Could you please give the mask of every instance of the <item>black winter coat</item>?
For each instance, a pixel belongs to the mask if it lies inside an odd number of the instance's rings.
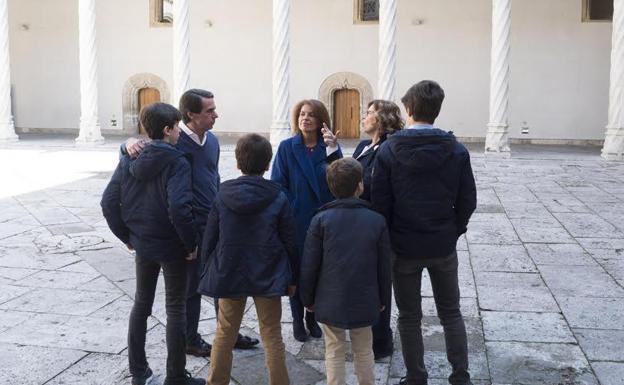
[[[476,187],[471,167],[469,153],[463,145],[457,142],[453,134],[437,129],[405,129],[394,134],[379,148],[373,172],[371,190],[371,199],[374,207],[385,216],[390,229],[390,235],[393,249],[398,258],[416,259],[445,257],[455,250],[457,238],[466,231],[469,219],[476,207]]]
[[[200,283],[199,292],[212,297],[223,298],[233,298],[250,296],[271,297],[287,295],[288,285],[295,285],[298,277],[298,259],[295,234],[295,221],[286,196],[280,189],[278,184],[258,176],[242,176],[238,178],[222,183],[209,214],[203,239],[201,257],[206,269]]]
[[[386,135],[383,135],[379,143],[373,148],[369,149],[366,153],[362,154],[363,149],[372,143],[372,140],[362,140],[357,146],[352,157],[359,161],[363,169],[363,184],[364,188],[363,192],[359,198],[370,202],[370,190],[372,171],[378,148],[386,139]]]
[[[300,295],[304,306],[314,305],[315,318],[319,322],[345,329],[358,328],[373,325],[379,316],[380,306],[389,304],[391,297],[391,279],[390,270],[391,250],[385,219],[373,210],[368,202],[354,198],[333,201],[321,207],[313,218],[307,234],[302,262],[300,280]]]
[[[113,175],[102,196],[101,205],[103,213],[111,230],[122,242],[132,245],[139,256],[157,261],[169,261],[185,257],[197,247],[197,237],[192,210],[191,167],[184,154],[168,143],[154,140],[134,161],[127,155],[122,157]]]

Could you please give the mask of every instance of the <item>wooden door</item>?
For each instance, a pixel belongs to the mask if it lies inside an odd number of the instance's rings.
[[[353,89],[342,89],[334,92],[334,132],[340,131],[338,137],[343,138],[360,138],[360,96],[358,91]]]
[[[139,90],[138,96],[139,102],[138,100],[139,112],[144,107],[153,103],[160,102],[160,93],[157,89],[153,88],[144,88]],[[139,134],[147,134],[145,130],[139,122]]]

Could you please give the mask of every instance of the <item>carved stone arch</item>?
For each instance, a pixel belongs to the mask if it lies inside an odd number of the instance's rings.
[[[139,111],[139,90],[146,88],[152,88],[156,89],[160,92],[161,100],[167,103],[170,99],[170,93],[166,82],[158,76],[150,73],[141,73],[131,76],[124,85],[122,93],[123,127],[123,132],[129,135],[135,135],[139,133],[139,123],[138,119]]]
[[[350,72],[338,72],[327,77],[321,84],[319,91],[319,100],[321,101],[327,106],[332,122],[334,121],[334,94],[336,90],[345,89],[354,89],[359,91],[360,99],[360,111],[365,111],[369,102],[373,100],[373,90],[371,85],[366,78],[358,74]]]

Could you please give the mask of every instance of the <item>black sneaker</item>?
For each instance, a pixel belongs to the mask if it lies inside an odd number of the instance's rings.
[[[211,345],[202,339],[200,339],[199,344],[200,345],[190,345],[186,347],[186,354],[191,355],[198,357],[209,357],[211,353]]]
[[[152,371],[148,366],[146,370],[142,375],[133,375],[132,378],[131,384],[134,385],[144,385],[150,380],[153,375]]]
[[[185,371],[186,378],[185,381],[185,385],[205,385],[206,383],[207,382],[203,379],[197,378],[192,377],[191,373],[187,371]]]
[[[238,334],[238,337],[234,347],[236,349],[251,349],[255,347],[255,346],[259,344],[259,340],[258,339],[247,336],[243,336],[242,334]]]
[[[409,380],[405,377],[402,377],[397,385],[427,385],[427,381],[426,380],[423,382],[417,382],[414,380]]]

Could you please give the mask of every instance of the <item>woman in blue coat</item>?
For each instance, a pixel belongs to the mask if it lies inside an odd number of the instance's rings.
[[[342,158],[342,153],[337,143],[336,136],[330,129],[329,114],[323,103],[314,99],[301,101],[294,106],[292,118],[293,137],[280,142],[275,158],[272,170],[271,179],[281,185],[286,194],[294,213],[296,224],[296,236],[299,255],[302,255],[305,238],[311,219],[318,208],[334,199],[328,187],[326,179],[326,166],[334,160]],[[306,341],[307,333],[304,327],[304,308],[298,293],[290,299],[291,310],[293,319],[293,335],[299,341]],[[322,334],[321,330],[314,318],[314,314],[306,312],[305,317],[306,325],[311,337],[320,338]]]

